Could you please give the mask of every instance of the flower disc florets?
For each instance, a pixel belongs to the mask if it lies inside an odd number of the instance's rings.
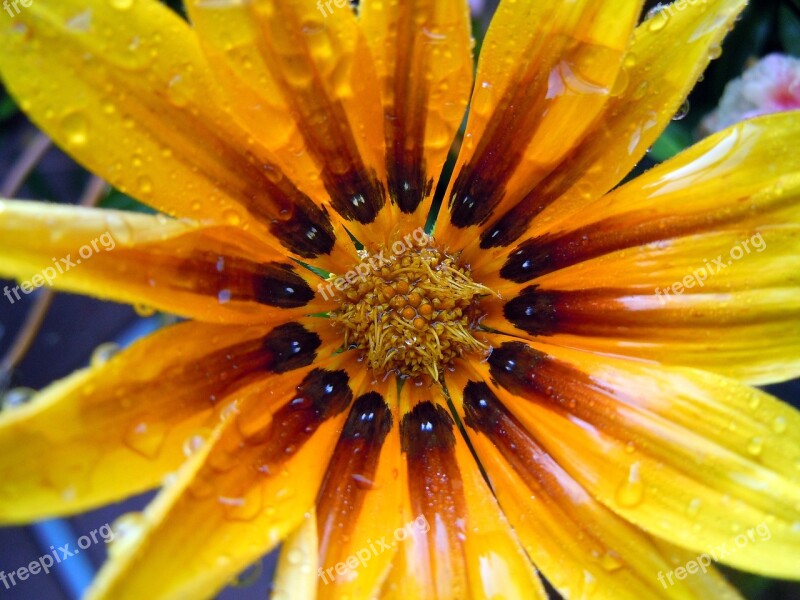
[[[429,243],[423,247],[408,246],[403,253],[381,261],[382,265],[365,273],[359,268],[354,271],[360,274],[357,280],[339,295],[340,308],[331,314],[334,323],[343,328],[345,347],[364,349],[366,362],[373,371],[381,373],[394,372],[411,378],[427,374],[437,381],[443,369],[463,353],[487,353],[488,347],[474,337],[473,333],[481,316],[478,305],[481,297],[493,293],[488,288],[473,281],[468,267],[459,265],[458,259]],[[368,263],[366,253],[360,267]]]

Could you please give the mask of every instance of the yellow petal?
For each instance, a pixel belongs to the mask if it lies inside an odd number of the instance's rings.
[[[335,229],[326,213],[289,182],[268,151],[228,114],[220,86],[211,77],[192,28],[169,8],[154,0],[117,4],[100,0],[40,0],[0,25],[0,75],[25,112],[76,160],[118,188],[170,215],[214,219],[217,223],[244,226],[275,245],[307,258],[319,255],[322,262],[339,263],[346,251],[334,246]],[[316,237],[310,242],[307,233],[313,229]]]
[[[231,578],[269,550],[300,525],[311,508],[327,462],[323,458],[331,453],[353,395],[352,389],[359,389],[363,372],[350,373],[340,367],[351,357],[340,354],[303,369],[240,388],[231,398],[223,420],[210,441],[181,468],[174,483],[163,490],[144,512],[141,529],[129,543],[119,540],[121,547],[101,570],[88,595],[88,600],[110,599],[116,600],[212,598]]]
[[[530,336],[554,336],[552,342],[709,369],[757,384],[778,381],[798,375],[798,309],[800,286],[797,276],[798,228],[800,221],[800,161],[791,149],[800,132],[800,112],[765,117],[742,123],[706,140],[594,202],[556,230],[530,239],[517,246],[505,261],[487,262],[475,275],[510,301],[504,307],[494,306],[488,325],[509,332],[523,330]]]
[[[679,11],[669,6],[661,16],[653,17],[638,27],[623,61],[623,71],[617,81],[618,93],[610,99],[581,143],[513,208],[502,215],[495,215],[495,221],[481,232],[480,249],[493,248],[503,253],[518,239],[543,234],[588,212],[586,207],[622,180],[638,162],[679,110],[690,90],[720,46],[722,40],[745,5],[745,0],[710,0],[706,2],[684,3]],[[475,260],[486,261],[490,254],[477,252],[477,242],[473,251]]]
[[[360,23],[370,47],[381,82],[386,131],[387,165],[389,192],[403,213],[414,214],[413,226],[424,226],[440,173],[457,130],[462,120],[472,86],[473,72],[469,7],[463,0],[424,0],[420,2],[384,2],[380,0],[368,0],[360,4]]]
[[[653,365],[541,344],[529,344],[497,336],[487,365],[479,368],[518,399],[508,408],[563,469],[608,508],[648,532],[698,554],[707,553],[723,564],[773,577],[797,578],[800,549],[800,447],[796,434],[800,427],[799,412],[762,392],[726,378],[704,371]]]
[[[369,386],[369,390],[354,401],[330,461],[317,497],[316,509],[319,546],[317,551],[319,568],[316,595],[318,599],[369,598],[374,597],[387,573],[397,549],[393,533],[403,526],[402,479],[400,475],[401,460],[396,385],[393,377]]]
[[[218,2],[190,0],[186,8],[219,79],[229,91],[238,113],[263,124],[260,130],[270,132],[265,139],[275,138],[273,146],[293,146],[292,156],[310,155],[317,168],[311,184],[324,191],[330,204],[345,220],[348,228],[364,242],[376,241],[375,231],[388,231],[392,220],[386,194],[385,154],[380,89],[369,49],[349,6],[335,7],[328,14],[323,4],[312,0],[265,1],[257,4],[228,1]],[[262,115],[252,115],[253,109],[241,106],[244,100],[264,111]],[[368,230],[364,225],[377,224]]]
[[[449,414],[443,392],[437,388],[417,388],[406,384],[400,403],[404,413],[400,426],[401,445],[404,456],[403,476],[407,484],[404,509],[405,539],[397,542],[398,554],[380,596],[386,598],[460,600],[464,598],[486,600],[497,598],[547,598],[540,581],[485,481],[466,442]]]
[[[489,327],[548,343],[709,370],[754,384],[766,384],[800,376],[800,275],[796,264],[800,246],[800,225],[731,230],[661,241],[614,252],[541,277],[534,286],[520,285],[500,292],[510,299],[503,305],[495,302],[485,323]]]
[[[176,325],[145,338],[103,364],[96,364],[46,388],[27,405],[2,413],[0,420],[0,480],[2,484],[0,522],[19,522],[81,511],[118,500],[159,485],[163,477],[182,463],[185,449],[202,440],[200,432],[215,423],[214,410],[245,378],[255,375],[262,376],[309,364],[320,351],[332,352],[331,344],[321,347],[322,340],[314,330],[316,322],[279,326],[229,327],[189,322]]]
[[[144,214],[29,202],[0,200],[0,231],[4,242],[0,249],[0,275],[21,280],[20,286],[3,290],[10,300],[17,301],[36,287],[51,285],[57,289],[138,305],[142,305],[201,320],[227,322],[273,322],[326,310],[326,304],[315,299],[315,288],[321,280],[304,269],[275,254],[245,232],[223,227],[201,227],[193,223]]]
[[[523,0],[501,2],[483,43],[465,138],[447,195],[448,211],[442,211],[439,225],[451,245],[462,248],[477,237],[478,228],[499,211],[516,203],[551,170],[570,154],[592,127],[614,91],[614,85],[642,3],[634,1],[568,2]]]
[[[585,597],[613,599],[668,598],[694,599],[739,597],[712,568],[699,575],[697,585],[703,588],[701,594],[690,581],[677,580],[668,585],[659,581],[676,566],[691,559],[690,553],[656,541],[599,503],[547,453],[512,411],[512,406],[526,401],[498,387],[482,373],[466,364],[460,364],[457,370],[448,380],[448,388],[466,428],[471,442],[487,474],[499,501],[529,555],[548,579],[564,597]]]

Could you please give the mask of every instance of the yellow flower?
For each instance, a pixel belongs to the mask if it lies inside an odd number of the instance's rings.
[[[363,0],[359,16],[335,0],[189,0],[188,22],[155,0],[36,0],[15,17],[0,21],[0,73],[32,119],[76,159],[112,184],[168,215],[154,216],[8,200],[0,203],[0,275],[28,280],[106,233],[115,243],[51,279],[57,288],[169,311],[189,319],[141,340],[106,363],[75,373],[0,418],[0,519],[7,524],[73,513],[161,486],[160,494],[120,539],[88,596],[93,599],[210,598],[241,570],[284,540],[275,589],[282,598],[545,598],[538,570],[567,598],[736,598],[709,559],[773,577],[797,578],[800,552],[800,414],[750,385],[784,380],[800,374],[798,112],[740,123],[615,189],[670,121],[744,4],[744,0],[683,1],[637,26],[641,3],[627,1],[504,0],[483,45],[474,86],[467,3],[462,0]],[[460,152],[431,241],[422,235],[442,168],[471,93],[471,108]]]

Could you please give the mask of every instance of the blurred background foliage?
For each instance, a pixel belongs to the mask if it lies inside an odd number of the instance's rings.
[[[711,64],[689,98],[689,110],[683,118],[672,122],[635,171],[642,171],[676,154],[700,138],[698,126],[702,118],[716,107],[726,85],[755,60],[774,51],[800,57],[800,0],[752,0],[733,31],[726,39],[721,56]],[[113,305],[82,297],[58,294],[29,352],[6,381],[0,380],[0,386],[38,388],[86,364],[94,348],[111,340],[121,343],[171,321],[169,316],[138,313],[129,307]],[[147,495],[69,519],[50,522],[38,526],[0,529],[0,569],[12,570],[42,554],[50,543],[70,541],[125,512],[141,509],[151,496]],[[54,147],[48,151],[27,179],[18,196],[74,204],[91,176]],[[12,600],[49,599],[58,600],[75,598],[104,558],[102,548],[93,548],[82,561],[66,563],[50,577],[37,577],[12,590],[0,590],[0,596]],[[36,134],[35,130],[0,84],[0,180]],[[800,600],[800,584],[770,580],[724,568],[726,576],[751,600]],[[222,593],[222,599],[266,598],[274,566],[274,555],[248,570],[235,586]],[[34,301],[30,298],[9,308],[4,303],[0,312],[0,357],[9,350]],[[471,0],[477,54],[497,0]],[[100,199],[99,206],[131,211],[152,212],[149,208],[117,190],[109,189]],[[800,398],[800,381],[768,387],[768,391],[798,406]],[[179,0],[167,0],[169,5],[180,14],[184,14]],[[656,7],[657,2],[647,1],[643,14]],[[69,533],[72,537],[56,539]]]

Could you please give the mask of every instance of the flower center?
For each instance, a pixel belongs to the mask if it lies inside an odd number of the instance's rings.
[[[383,373],[393,372],[408,377],[428,375],[437,381],[444,368],[464,353],[487,353],[489,348],[472,335],[481,316],[478,306],[481,297],[493,293],[490,289],[473,281],[468,268],[459,265],[457,258],[429,245],[424,247],[405,246],[402,253],[385,258],[386,252],[370,257],[362,253],[362,262],[351,272],[359,275],[346,279],[353,282],[338,295],[340,307],[331,313],[332,320],[342,328],[345,348],[364,348],[366,362],[373,371]]]

